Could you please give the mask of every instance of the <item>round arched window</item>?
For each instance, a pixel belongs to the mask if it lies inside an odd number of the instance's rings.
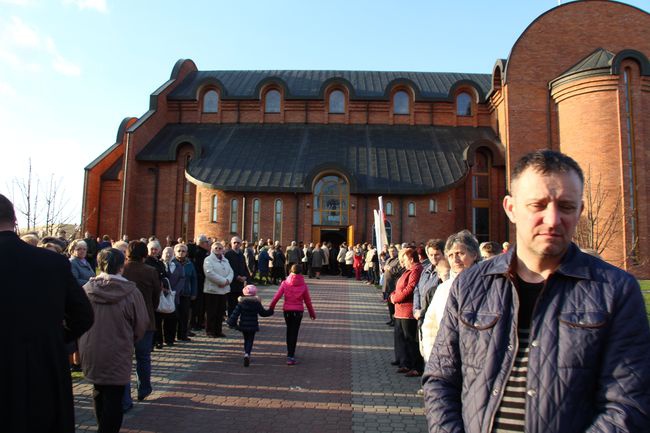
[[[314,188],[313,221],[313,225],[328,225],[339,226],[348,224],[349,187],[347,182],[344,178],[334,175],[326,175],[319,179]]]
[[[340,90],[335,90],[330,93],[329,100],[329,113],[338,114],[345,113],[345,97],[344,93]]]
[[[278,90],[272,89],[267,92],[265,96],[265,113],[280,113],[281,109],[281,95]]]
[[[219,94],[214,90],[210,90],[205,93],[203,101],[203,112],[208,113],[217,113],[219,104]]]
[[[457,115],[460,116],[472,116],[472,100],[471,96],[467,93],[464,92],[457,95],[456,101]]]
[[[398,91],[394,94],[393,101],[393,109],[394,114],[402,114],[406,115],[410,114],[410,97],[406,91]]]

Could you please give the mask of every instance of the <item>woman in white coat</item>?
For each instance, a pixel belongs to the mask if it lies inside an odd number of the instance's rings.
[[[205,277],[204,290],[204,294],[206,317],[206,332],[208,337],[218,338],[226,336],[222,331],[222,325],[227,303],[227,295],[230,291],[230,284],[233,278],[233,271],[227,258],[225,258],[223,244],[219,242],[212,243],[211,254],[204,261],[203,266]]]

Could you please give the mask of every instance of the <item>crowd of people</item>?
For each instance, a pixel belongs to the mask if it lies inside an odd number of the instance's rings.
[[[49,272],[57,264],[63,302],[53,302],[44,294],[37,304],[37,313],[52,321],[59,317],[65,325],[65,333],[49,336],[55,341],[58,367],[66,346],[71,370],[81,369],[94,387],[93,399],[100,431],[119,431],[123,413],[133,407],[130,385],[132,357],[135,352],[138,401],[151,395],[151,353],[180,342],[188,344],[199,331],[214,339],[225,338],[223,323],[243,333],[243,365],[248,368],[260,317],[270,316],[281,299],[286,327],[287,365],[295,365],[298,335],[305,308],[313,321],[316,317],[306,279],[320,279],[322,275],[334,275],[376,286],[389,311],[387,325],[394,327],[392,366],[405,377],[422,377],[421,383],[430,431],[502,432],[544,431],[646,431],[650,423],[650,333],[637,280],[580,248],[571,241],[582,207],[583,172],[574,160],[556,151],[539,151],[522,157],[513,170],[510,195],[504,201],[504,210],[516,228],[516,246],[479,241],[469,230],[462,230],[443,239],[431,239],[424,243],[388,244],[379,249],[369,243],[352,245],[293,241],[286,247],[270,239],[248,243],[235,235],[229,242],[200,235],[193,241],[151,238],[138,240],[101,238],[67,239],[64,235],[40,239],[34,234],[23,235],[21,244],[10,225],[15,223],[14,207],[0,195],[0,240],[18,255],[4,260],[9,262],[46,248],[59,254],[38,253]],[[43,431],[42,424],[59,425],[61,431],[70,431],[70,409],[47,412],[42,420],[29,420],[31,428],[11,431]],[[41,350],[27,346],[36,334],[27,329],[9,337],[15,350]],[[278,285],[277,293],[265,309],[254,284]],[[67,389],[55,398],[65,403],[71,400],[69,375],[54,378]],[[27,421],[19,419],[25,408],[17,408],[8,424]],[[43,284],[34,268],[30,270],[31,284]],[[13,292],[12,304],[22,304]],[[70,263],[61,264],[65,253]]]

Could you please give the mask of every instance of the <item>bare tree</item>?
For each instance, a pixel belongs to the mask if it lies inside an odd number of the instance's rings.
[[[610,193],[602,186],[602,177],[600,174],[595,182],[593,177],[589,168],[585,178],[584,191],[584,200],[585,208],[577,227],[574,239],[581,248],[589,248],[594,250],[600,254],[608,247],[621,230],[621,197],[619,196],[613,201],[613,205],[610,205]]]
[[[62,225],[66,223],[70,220],[70,216],[65,212],[68,207],[68,199],[64,199],[60,193],[60,180],[58,181],[54,179],[53,173],[50,177],[48,186],[44,197],[45,219],[43,222],[44,226],[44,233],[50,235],[54,235]]]
[[[27,225],[26,230],[30,231],[39,229],[43,236],[54,235],[59,228],[72,219],[69,213],[69,200],[65,198],[65,192],[61,188],[61,181],[54,178],[54,174],[50,175],[45,191],[41,189],[41,179],[33,174],[31,157],[28,159],[27,178],[14,178],[12,182],[12,199],[15,204],[17,212],[23,216]],[[17,201],[14,194],[17,187],[19,196]]]
[[[36,227],[38,210],[39,184],[39,180],[34,178],[32,172],[32,162],[30,157],[28,160],[28,166],[27,177],[22,179],[14,178],[12,184],[19,190],[20,201],[17,203],[14,197],[14,201],[17,211],[24,216],[27,224],[27,231],[32,230]]]

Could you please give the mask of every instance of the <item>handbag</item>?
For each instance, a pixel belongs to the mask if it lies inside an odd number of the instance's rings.
[[[173,313],[175,310],[175,304],[174,302],[175,292],[170,290],[167,294],[163,291],[161,291],[159,305],[156,311],[162,313]]]

